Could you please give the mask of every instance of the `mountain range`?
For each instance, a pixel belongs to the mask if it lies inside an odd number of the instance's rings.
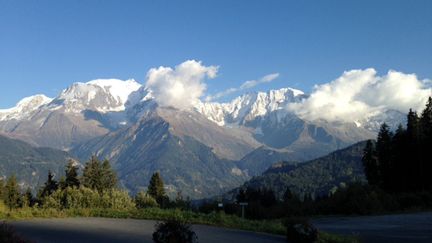
[[[171,194],[181,190],[183,194],[195,198],[200,198],[221,193],[238,186],[253,176],[259,175],[275,162],[282,161],[303,161],[310,160],[366,139],[374,138],[380,123],[392,121],[396,124],[405,120],[404,115],[398,111],[390,110],[368,117],[363,121],[348,122],[304,119],[285,108],[288,104],[302,102],[309,97],[304,92],[290,88],[245,94],[225,103],[198,101],[188,109],[160,106],[154,97],[151,90],[133,80],[100,79],[84,83],[75,83],[64,90],[56,98],[49,98],[43,95],[37,95],[23,99],[15,107],[0,111],[0,132],[8,137],[25,141],[33,146],[54,148],[68,152],[82,161],[86,160],[93,154],[110,160],[118,172],[122,185],[133,192],[146,187],[152,173],[159,170],[165,180],[166,188]]]

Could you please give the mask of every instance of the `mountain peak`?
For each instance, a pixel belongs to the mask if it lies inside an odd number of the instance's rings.
[[[113,97],[118,99],[124,104],[127,100],[129,95],[133,92],[138,90],[141,86],[141,84],[140,84],[133,79],[129,79],[124,81],[123,80],[113,79],[98,79],[87,82],[87,84],[96,85],[106,90],[113,95]]]
[[[196,105],[196,110],[201,113],[209,119],[221,126],[228,124],[241,124],[246,121],[250,121],[258,117],[263,116],[276,110],[283,110],[288,103],[297,102],[301,101],[306,96],[303,91],[291,88],[280,88],[282,89],[271,90],[264,92],[257,92],[247,93],[236,98],[230,102],[226,103],[219,103],[215,102],[207,103],[201,103]]]
[[[130,94],[138,90],[142,86],[134,80],[130,79],[125,81],[116,79],[98,79],[83,83],[79,82],[75,83],[66,89],[55,99],[59,101],[58,103],[64,105],[69,112],[80,112],[86,109],[94,110],[103,113],[114,111],[121,111],[125,110],[125,104],[127,101]]]
[[[42,94],[39,94],[35,95],[24,98],[17,103],[16,106],[8,109],[0,110],[0,120],[9,119],[18,119],[32,112],[42,106],[51,102],[53,99],[46,96]]]

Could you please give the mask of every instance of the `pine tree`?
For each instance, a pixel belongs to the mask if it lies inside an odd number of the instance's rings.
[[[5,204],[9,207],[10,210],[20,207],[21,202],[21,198],[17,181],[15,175],[13,175],[8,178],[5,186],[4,195],[4,200]]]
[[[101,193],[101,192],[115,188],[118,180],[115,171],[111,167],[110,162],[107,160],[101,163],[99,159],[95,156],[92,156],[90,160],[86,164],[83,173],[82,180],[82,184],[86,187],[96,190]]]
[[[392,160],[391,162],[392,154],[391,146],[392,138],[392,134],[389,129],[389,126],[385,123],[383,123],[378,134],[376,148],[378,159],[378,165],[380,173],[383,188],[387,190],[391,188],[391,180]]]
[[[147,193],[151,196],[157,201],[160,206],[163,206],[164,201],[166,196],[165,193],[164,184],[159,172],[157,172],[153,174],[149,183]]]
[[[245,202],[247,201],[247,197],[245,189],[241,188],[239,191],[239,192],[236,197],[236,201],[239,203]]]
[[[54,178],[54,176],[50,170],[48,173],[48,178],[43,187],[41,193],[41,198],[46,197],[50,195],[58,189],[58,183]]]
[[[35,203],[35,198],[34,198],[30,188],[27,188],[26,192],[24,193],[22,203],[23,203],[23,207],[33,207]]]
[[[406,165],[405,171],[408,177],[407,180],[407,188],[410,190],[414,190],[418,189],[418,185],[421,184],[422,176],[418,174],[421,173],[421,160],[420,149],[421,151],[420,142],[420,131],[419,118],[416,112],[415,113],[411,108],[407,116],[407,143],[406,152],[407,156]]]
[[[110,162],[106,159],[105,159],[101,167],[101,181],[102,185],[101,185],[103,190],[107,190],[112,189],[116,187],[118,181],[117,176],[115,172],[111,167]]]
[[[379,170],[378,163],[376,156],[376,152],[374,148],[374,146],[371,140],[368,140],[364,149],[363,154],[362,160],[366,177],[370,185],[379,185],[381,182],[380,174]]]
[[[65,177],[66,175],[64,183],[65,187],[78,187],[80,186],[80,182],[78,178],[78,168],[75,164],[75,162],[71,159],[70,161],[69,159],[67,166],[66,164]]]
[[[421,134],[420,143],[421,145],[420,150],[419,169],[420,175],[419,173],[420,181],[420,189],[427,189],[432,190],[432,178],[429,174],[432,170],[431,156],[430,150],[432,147],[432,99],[430,96],[425,108],[422,113],[420,119],[420,128]]]
[[[87,162],[83,171],[82,182],[83,185],[94,190],[99,190],[97,191],[102,192],[102,184],[101,179],[102,175],[101,174],[100,163],[99,159],[95,156],[93,155],[89,161]]]
[[[389,179],[390,179],[390,188],[393,192],[406,191],[408,183],[410,183],[407,172],[406,170],[408,166],[413,166],[413,161],[410,160],[410,157],[407,152],[408,143],[408,139],[406,130],[400,125],[399,125],[392,139],[391,150],[392,150],[391,155],[392,168],[389,173],[390,175]]]
[[[5,187],[4,180],[0,178],[0,198],[3,198]]]
[[[284,193],[283,197],[283,201],[286,203],[290,201],[290,200],[294,198],[294,196],[289,188],[288,187]]]

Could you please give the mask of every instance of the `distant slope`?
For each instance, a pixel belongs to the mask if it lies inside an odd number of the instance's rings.
[[[275,164],[260,176],[253,178],[244,184],[241,188],[253,187],[254,188],[271,188],[280,198],[287,188],[301,196],[307,194],[312,194],[313,196],[326,195],[344,184],[355,181],[364,181],[365,179],[361,159],[365,142],[361,142],[344,149],[333,152],[326,156],[303,163],[295,164],[283,162]],[[234,195],[239,189],[239,188],[229,194]]]
[[[222,193],[243,183],[248,178],[236,166],[235,162],[218,157],[213,149],[193,137],[188,136],[184,133],[179,133],[180,128],[177,123],[170,121],[165,117],[167,110],[158,109],[148,114],[132,126],[90,141],[72,151],[78,155],[86,157],[94,153],[103,158],[110,158],[118,172],[122,185],[131,190],[135,191],[146,188],[153,172],[159,171],[163,177],[168,193],[174,196],[176,191],[182,191],[183,195],[195,198],[201,198]],[[212,131],[202,131],[204,135]],[[185,118],[177,118],[174,120],[187,119]],[[190,114],[184,114],[187,118]]]
[[[4,136],[0,135],[0,176],[5,179],[15,173],[21,186],[24,188],[28,187],[35,188],[45,182],[47,176],[48,170],[50,170],[57,175],[63,174],[63,170],[68,159],[71,158],[68,153],[58,150],[50,148],[37,148],[19,140],[11,139]]]
[[[238,167],[246,174],[251,177],[261,175],[267,169],[274,164],[278,162],[285,161],[295,162],[300,161],[304,161],[305,159],[296,153],[285,151],[277,150],[262,146],[251,152],[245,156],[239,161],[237,163]]]

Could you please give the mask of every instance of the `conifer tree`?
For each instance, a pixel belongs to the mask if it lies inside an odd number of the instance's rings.
[[[421,189],[427,189],[432,190],[432,176],[429,175],[432,170],[432,163],[429,162],[432,161],[432,157],[430,151],[432,147],[432,98],[429,96],[426,106],[421,115],[420,120],[420,132],[421,130],[420,147],[419,171],[420,183]]]
[[[103,192],[103,191],[115,188],[117,184],[117,177],[115,172],[112,168],[108,160],[104,160],[103,164],[96,156],[92,156],[85,166],[82,179],[82,184],[86,187],[90,188],[99,192]]]
[[[165,193],[164,184],[159,172],[157,172],[153,174],[149,183],[147,193],[151,196],[157,201],[159,205],[163,206],[164,201],[166,196]]]
[[[75,164],[75,163],[71,158],[68,162],[67,166],[66,164],[65,177],[65,182],[64,180],[65,187],[78,187],[80,186],[80,182],[78,178],[78,168]]]
[[[383,189],[389,189],[391,181],[391,173],[392,167],[391,160],[392,156],[391,151],[392,133],[390,132],[389,127],[386,123],[383,123],[378,134],[376,148],[379,163],[378,165],[382,183]]]
[[[370,185],[378,185],[381,183],[381,179],[379,173],[378,160],[377,162],[376,153],[374,147],[374,146],[371,140],[368,140],[366,144],[365,148],[363,152],[363,157],[362,159],[366,177]]]
[[[35,203],[35,198],[34,198],[30,188],[27,188],[26,192],[24,193],[22,201],[23,205],[24,208],[24,206],[33,207]]]
[[[242,188],[239,191],[239,192],[236,197],[236,201],[239,203],[244,202],[248,201],[247,200],[246,190]]]
[[[3,198],[5,188],[5,184],[3,179],[0,178],[0,198]]]
[[[407,143],[406,148],[407,160],[405,161],[406,165],[405,171],[408,177],[407,186],[410,190],[416,190],[421,180],[422,176],[418,175],[421,170],[421,157],[420,150],[421,152],[420,131],[419,118],[416,112],[410,109],[407,118]]]
[[[106,159],[105,159],[101,166],[101,176],[102,189],[104,190],[109,189],[107,190],[112,189],[116,187],[118,181],[117,176],[115,172],[111,167],[110,162]]]
[[[416,112],[411,109],[410,109],[408,114],[407,117],[407,133],[408,137],[412,140],[417,139],[419,135],[419,118]]]
[[[391,158],[392,168],[389,172],[390,176],[390,189],[394,192],[405,191],[409,182],[409,176],[407,172],[407,167],[412,166],[414,161],[410,161],[410,156],[407,152],[408,143],[408,139],[406,130],[405,130],[400,123],[392,139],[391,148]]]
[[[288,187],[284,193],[283,197],[283,201],[286,203],[290,201],[290,200],[294,198],[294,196],[290,189]]]
[[[84,186],[98,191],[101,192],[102,190],[101,183],[102,185],[101,178],[101,172],[99,159],[94,155],[93,155],[90,160],[86,163],[84,170],[83,169],[82,183]]]
[[[5,186],[4,195],[4,201],[10,210],[20,207],[21,199],[21,198],[17,181],[17,180],[14,174],[8,178]]]
[[[43,187],[41,192],[41,196],[42,198],[50,195],[58,189],[58,183],[54,178],[54,176],[50,170],[48,173],[48,178]]]

